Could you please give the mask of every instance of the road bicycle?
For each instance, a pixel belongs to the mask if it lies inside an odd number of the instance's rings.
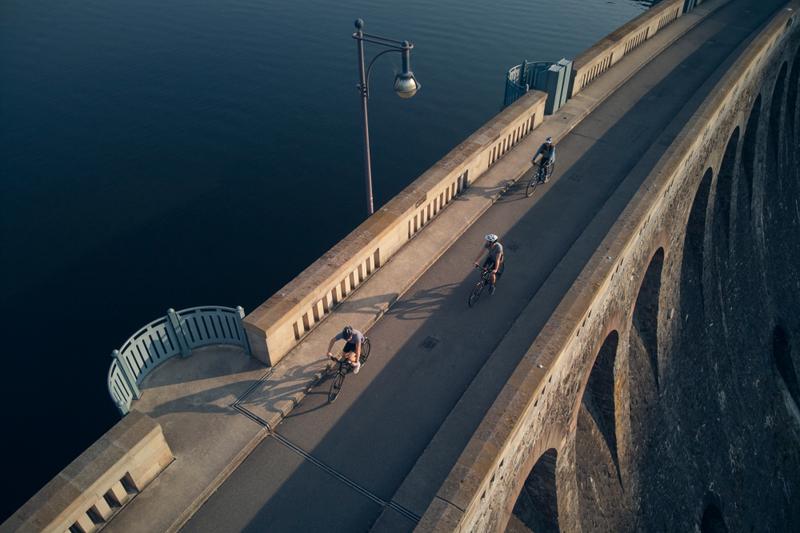
[[[537,168],[535,173],[531,178],[526,188],[526,197],[530,197],[534,192],[536,188],[539,184],[544,183],[549,179],[553,172],[555,163],[551,161],[546,165],[542,165],[541,161],[536,164]]]
[[[489,285],[490,277],[491,273],[489,269],[485,267],[481,267],[475,266],[482,270],[480,279],[479,280],[474,287],[468,298],[468,306],[471,307],[477,302],[481,294],[486,286]]]
[[[331,384],[328,396],[329,403],[333,403],[338,396],[342,388],[346,375],[353,369],[352,365],[343,353],[338,359],[332,356],[331,359],[337,363],[329,368],[329,372],[334,374]],[[365,364],[369,356],[371,346],[369,338],[364,337],[361,347],[361,352],[359,360],[362,366]]]

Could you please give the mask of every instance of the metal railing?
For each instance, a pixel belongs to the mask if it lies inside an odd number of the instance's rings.
[[[537,85],[538,78],[542,77],[544,73],[553,63],[551,62],[535,62],[523,61],[523,63],[515,66],[508,70],[506,77],[506,81],[503,106],[506,107],[515,101]]]
[[[566,102],[568,95],[568,90],[572,73],[572,61],[565,59],[555,62],[534,62],[526,61],[509,69],[506,75],[506,82],[504,96],[504,107],[509,105],[532,89],[548,92],[548,98],[545,107],[545,114],[552,114]]]
[[[121,348],[112,352],[112,361],[108,375],[108,388],[112,399],[123,416],[129,412],[132,401],[141,397],[139,386],[147,375],[163,362],[177,355],[188,357],[193,349],[204,346],[217,344],[242,346],[246,353],[250,353],[248,342],[242,323],[245,314],[242,307],[231,308],[216,306],[191,307],[180,311],[169,309],[166,316],[149,323],[128,339]]]

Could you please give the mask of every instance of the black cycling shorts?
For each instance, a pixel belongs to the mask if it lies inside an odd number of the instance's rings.
[[[490,270],[494,270],[495,263],[493,259],[490,257],[484,261],[483,267]],[[496,274],[497,277],[501,276],[504,270],[505,262],[503,261],[500,265]]]
[[[348,342],[347,342],[344,348],[344,353],[349,353],[353,352],[353,354],[356,350],[356,343]]]

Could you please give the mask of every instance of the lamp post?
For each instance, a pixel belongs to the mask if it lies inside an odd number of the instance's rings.
[[[364,140],[364,161],[368,215],[374,214],[373,201],[368,116],[368,106],[369,90],[368,83],[371,70],[375,62],[380,56],[392,52],[400,52],[402,57],[402,72],[396,75],[394,83],[394,91],[403,99],[411,98],[421,87],[410,69],[410,54],[413,44],[408,41],[398,41],[363,32],[364,23],[363,19],[356,19],[355,24],[356,31],[352,36],[357,42],[360,82],[358,86],[362,101],[363,130]],[[387,49],[375,55],[365,69],[365,41]]]

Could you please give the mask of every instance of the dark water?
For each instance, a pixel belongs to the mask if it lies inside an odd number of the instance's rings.
[[[172,308],[216,304],[254,308],[360,222],[365,212],[355,47],[351,35],[353,18],[364,17],[367,31],[415,42],[412,65],[424,89],[409,102],[396,98],[390,89],[400,58],[390,55],[379,60],[372,75],[371,122],[376,205],[381,205],[499,110],[505,69],[524,60],[554,60],[575,55],[649,6],[650,0],[514,0],[490,3],[479,0],[413,0],[397,2],[298,0],[170,0],[5,0],[0,6],[0,315],[3,331],[2,403],[5,447],[3,471],[17,473],[0,506],[2,520],[119,419],[105,387],[110,352],[138,328]]]

